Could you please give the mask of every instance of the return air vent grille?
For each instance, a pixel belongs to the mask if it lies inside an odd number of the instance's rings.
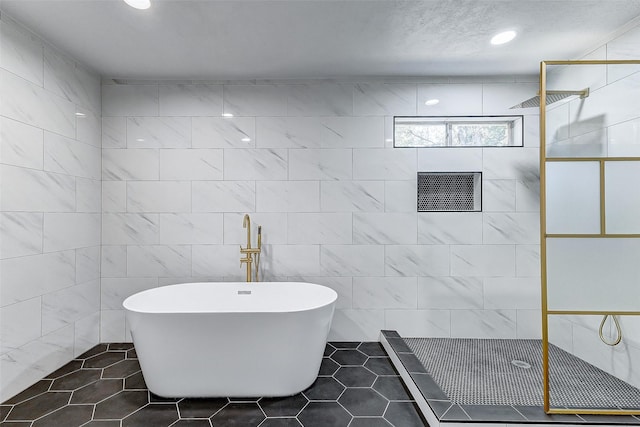
[[[418,212],[443,211],[451,211],[460,212],[481,210],[480,197],[480,184],[481,172],[462,173],[418,172],[417,201]]]

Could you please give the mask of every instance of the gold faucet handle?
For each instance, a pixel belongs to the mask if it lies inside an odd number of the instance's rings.
[[[261,252],[261,249],[259,248],[241,248],[240,251],[243,254],[248,254],[246,255],[252,254],[256,254]]]

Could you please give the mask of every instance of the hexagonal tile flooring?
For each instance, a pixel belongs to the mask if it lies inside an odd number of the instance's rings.
[[[278,398],[248,398],[167,399],[154,395],[147,390],[133,345],[125,343],[100,344],[67,364],[24,391],[0,405],[0,424],[9,426],[50,427],[56,426],[75,427],[87,426],[116,427],[222,427],[231,426],[254,427],[373,427],[377,426],[414,427],[428,426],[380,344],[376,342],[333,342],[327,344],[318,380],[307,389],[293,396]]]

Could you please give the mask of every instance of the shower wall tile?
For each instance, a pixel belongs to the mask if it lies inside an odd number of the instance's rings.
[[[102,181],[102,208],[103,212],[126,212],[126,181]]]
[[[191,186],[189,181],[129,181],[127,184],[127,210],[130,212],[191,212]]]
[[[10,351],[20,348],[21,346],[39,338],[42,334],[41,307],[42,303],[40,297],[36,297],[31,299],[5,306],[0,309],[0,354],[4,354]]]
[[[223,112],[223,85],[190,84],[178,85],[159,85],[159,114],[162,116],[221,116]]]
[[[320,274],[320,245],[270,245],[268,246],[263,246],[264,251],[261,257],[261,262],[263,266],[269,273],[275,276],[312,276]]]
[[[160,180],[221,180],[223,177],[223,150],[215,149],[160,149]]]
[[[191,190],[192,198],[192,212],[251,212],[255,210],[256,202],[256,191],[255,182],[251,181],[226,181],[222,182],[208,181],[193,181]]]
[[[516,180],[484,180],[482,192],[482,210],[485,212],[512,212],[516,210]]]
[[[158,278],[103,278],[101,282],[101,297],[100,302],[102,310],[122,310],[122,302],[128,297],[138,292],[154,288],[158,286]]]
[[[519,212],[539,212],[540,206],[540,187],[538,179],[532,179],[528,180],[516,180],[516,210]]]
[[[482,171],[483,161],[483,153],[485,149],[479,148],[466,148],[462,151],[457,149],[445,148],[434,148],[423,148],[417,150],[417,167],[418,171],[440,172],[463,172]],[[487,180],[487,177],[482,178]]]
[[[539,110],[536,108],[531,108],[512,110],[509,108],[525,100],[535,96],[539,89],[539,83],[498,83],[488,84],[484,83],[482,87],[482,115],[508,115],[537,114]]]
[[[478,244],[483,242],[483,214],[478,212],[429,212],[429,213],[418,213],[418,243],[423,244]]]
[[[382,148],[385,146],[384,135],[384,117],[327,117],[322,120],[322,126],[321,139],[323,148]]]
[[[524,277],[531,276],[536,277],[540,276],[540,250],[539,245],[516,245],[516,275],[519,277]]]
[[[328,287],[336,291],[338,295],[335,309],[350,309],[353,305],[353,281],[351,277],[302,276],[290,276],[288,281],[297,281],[317,284]]]
[[[256,210],[263,212],[316,212],[320,210],[320,183],[316,181],[256,181]]]
[[[58,251],[99,245],[101,236],[100,229],[101,215],[88,213],[45,213],[44,218],[44,236],[43,249],[45,252]]]
[[[256,120],[256,131],[259,136],[257,143],[257,147],[262,148],[318,148],[322,147],[323,133],[326,129],[323,125],[323,119],[315,117],[258,117]]]
[[[102,117],[102,127],[101,131],[102,135],[102,148],[126,148],[126,123],[127,121],[125,117]]]
[[[640,27],[635,27],[615,39],[606,44],[606,59],[611,60],[633,60],[637,59],[639,54],[638,49],[638,42],[640,39]],[[628,76],[638,71],[638,64],[634,65],[611,65],[607,67],[607,82],[610,83]]]
[[[517,316],[517,339],[541,339],[542,335],[541,326],[541,317],[539,309],[529,310],[518,309],[516,314]]]
[[[102,342],[126,342],[125,325],[125,310],[101,310],[100,327],[100,337]]]
[[[415,179],[417,168],[417,153],[416,149],[407,148],[405,149],[358,149],[353,150],[353,178],[359,180],[398,180]]]
[[[411,180],[401,181],[385,181],[385,192],[384,199],[386,212],[415,212],[417,205],[417,183],[415,179]]]
[[[112,85],[102,85],[102,116],[158,116],[159,112],[159,87],[156,85],[127,85],[116,84]]]
[[[137,180],[158,180],[160,175],[160,169],[159,150],[155,149],[102,149],[102,179],[106,181]]]
[[[0,209],[4,211],[53,212],[75,212],[75,181],[72,176],[10,166],[0,165],[0,181],[4,183],[20,183],[20,185],[3,185],[3,193],[0,202]]]
[[[303,84],[294,84],[286,86],[287,94],[287,115],[292,116],[348,116],[353,114],[353,85],[349,83],[338,84],[316,83],[308,83]]]
[[[44,132],[40,129],[8,118],[0,117],[0,163],[21,167],[35,169],[43,169],[43,148]]]
[[[159,214],[159,243],[164,245],[185,244],[223,244],[223,213],[194,213],[192,214]]]
[[[448,338],[451,334],[451,312],[447,310],[385,310],[385,329],[390,330],[396,330],[402,337],[437,337]]]
[[[379,339],[380,331],[385,328],[385,311],[377,309],[335,309],[330,332],[328,338],[329,341],[349,341],[354,340],[358,337],[364,337],[363,339],[371,341],[375,341]]]
[[[418,280],[418,308],[423,309],[449,309],[453,310],[464,309],[483,309],[483,284],[481,278],[473,277],[448,277],[444,275],[441,277],[420,277]]]
[[[287,215],[287,233],[288,239],[287,243],[292,244],[351,244],[353,241],[352,236],[353,224],[352,215],[349,213],[291,213]]]
[[[320,199],[322,212],[380,212],[384,210],[384,201],[385,193],[384,182],[380,181],[323,181],[320,185]]]
[[[453,116],[482,115],[483,100],[482,96],[483,86],[480,84],[418,84],[417,89],[417,111],[418,115],[429,116]],[[436,105],[428,106],[424,102],[430,99],[439,99],[440,102]]]
[[[75,281],[75,251],[61,251],[37,255],[13,258],[0,261],[1,268],[0,275],[3,284],[0,290],[0,305],[5,306],[30,299],[74,285]]]
[[[80,178],[76,178],[76,212],[91,213],[101,213],[101,181],[97,180]]]
[[[484,289],[483,293],[484,297],[484,309],[526,309],[533,310],[540,309],[541,301],[540,278],[513,278],[485,278],[483,283]]]
[[[256,146],[256,119],[253,117],[192,117],[192,148],[252,148]]]
[[[225,150],[224,155],[224,180],[254,180],[258,181],[271,180],[286,180],[288,173],[287,163],[288,157],[287,150],[277,149],[240,149],[236,150]]]
[[[0,54],[0,67],[29,81],[39,86],[43,86],[43,70],[44,66],[43,43],[38,37],[5,15],[0,22],[0,36],[3,42]]]
[[[353,277],[353,308],[376,309],[413,309],[417,308],[417,278],[413,277]]]
[[[384,247],[381,245],[323,245],[321,248],[320,261],[325,274],[339,276],[384,276]]]
[[[458,277],[458,276],[503,277],[513,277],[515,274],[515,247],[512,245],[451,245],[451,276]]]
[[[353,103],[354,115],[369,116],[411,116],[416,115],[416,105],[417,89],[415,84],[356,83],[354,87],[353,96]]]
[[[190,246],[184,245],[150,245],[140,246],[132,245],[127,247],[127,273],[128,277],[156,277],[160,276],[171,277],[188,276],[191,272],[192,251]]]
[[[538,213],[485,213],[483,216],[483,243],[488,244],[533,244],[539,242],[539,225],[540,219]]]
[[[499,339],[511,339],[516,338],[516,310],[451,310],[451,337],[456,338],[480,338],[491,337]]]
[[[136,117],[127,119],[127,148],[187,148],[191,147],[191,119],[188,117]]]
[[[531,148],[485,148],[483,151],[483,179],[512,179],[536,181],[539,177],[539,150]]]
[[[105,245],[104,241],[101,250],[101,278],[118,277],[126,277],[127,255],[126,256],[127,247],[123,245],[113,245],[115,246]]]
[[[101,132],[100,79],[71,58],[66,57],[3,13],[0,17],[0,98],[0,179],[2,183],[0,202],[0,305],[1,327],[0,336],[1,358],[0,399],[5,400],[69,361],[77,351],[83,351],[98,340],[100,312],[99,306],[101,186]]]
[[[69,137],[75,137],[75,107],[73,103],[17,76],[4,70],[0,70],[0,95],[4,102],[0,106],[0,115],[40,128]]]
[[[2,241],[0,241],[0,259],[3,259],[37,254],[42,252],[43,220],[43,214],[35,212],[2,212],[0,215],[0,233],[2,236]]]
[[[48,132],[44,132],[44,170],[47,171],[88,178],[93,179],[100,179],[101,153],[99,148],[68,138]]]
[[[239,261],[241,256],[238,245],[193,245],[192,250],[193,264],[192,275],[198,277],[203,277],[212,276],[216,277],[242,275],[246,268],[244,265],[241,266]],[[268,258],[267,260],[262,262],[269,262]]]
[[[288,151],[288,163],[289,167],[288,176],[289,180],[350,180],[353,175],[353,150],[345,149],[292,149]]]
[[[159,243],[160,227],[159,214],[114,213],[104,213],[102,217],[102,245],[136,245],[155,244]]]
[[[275,85],[260,84],[256,85],[232,84],[224,86],[224,114],[233,114],[233,116],[287,116],[287,98],[286,87]]]
[[[353,243],[358,244],[413,244],[417,243],[417,214],[413,213],[353,213]]]
[[[449,260],[449,249],[447,246],[423,245],[387,245],[385,248],[385,272],[386,276],[448,276],[450,271]]]

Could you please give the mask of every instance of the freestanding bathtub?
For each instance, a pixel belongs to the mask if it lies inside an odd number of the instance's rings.
[[[316,284],[293,282],[269,282],[249,283],[190,283],[166,286],[143,291],[128,297],[123,303],[135,347],[146,383],[150,391],[164,397],[263,397],[293,395],[310,386],[317,377],[332,319],[337,295],[334,290]]]

